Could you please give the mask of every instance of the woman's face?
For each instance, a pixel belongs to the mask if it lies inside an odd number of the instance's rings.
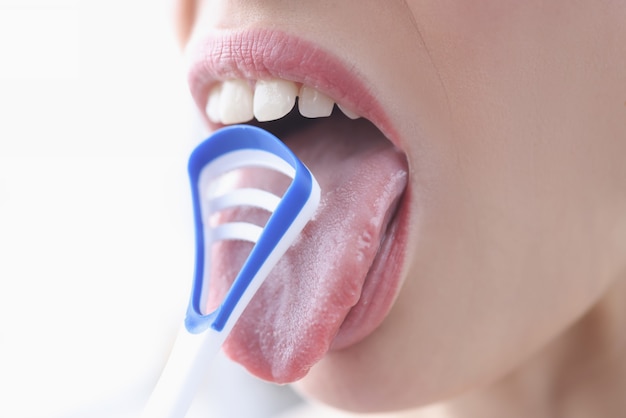
[[[322,283],[278,316],[298,319],[293,326],[270,315],[262,316],[261,331],[249,331],[260,316],[244,315],[241,333],[236,330],[227,347],[229,354],[261,377],[282,382],[301,378],[296,385],[303,394],[337,406],[362,412],[411,407],[447,397],[503,376],[583,314],[626,267],[626,24],[625,2],[510,1],[288,0],[204,0],[193,4],[180,0],[180,31],[190,63],[190,88],[203,114],[210,93],[223,82],[241,78],[251,87],[259,80],[286,79],[310,87],[371,121],[378,130],[363,122],[316,120],[289,143],[326,186],[323,206],[341,208],[320,217],[310,229],[311,240],[297,250],[315,255],[315,262],[293,256],[294,272],[304,263],[312,277]],[[351,282],[352,299],[325,294],[342,288],[346,273],[360,277]],[[289,357],[308,350],[287,372],[278,370]],[[264,300],[285,296],[277,284]],[[299,341],[289,343],[275,335],[284,331]],[[271,303],[253,309],[273,309]]]

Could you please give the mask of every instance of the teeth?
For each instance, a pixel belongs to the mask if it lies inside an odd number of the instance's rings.
[[[344,113],[344,115],[353,120],[356,119],[358,119],[360,116],[354,112],[338,104],[338,108]]]
[[[275,120],[281,118],[290,112],[294,106],[298,92],[296,84],[290,81],[275,79],[273,80],[261,80],[257,81],[254,94],[254,101],[253,112],[256,119],[260,122]]]
[[[282,118],[292,110],[298,97],[298,105],[300,114],[305,117],[310,118],[328,117],[332,113],[335,103],[332,99],[314,88],[303,85],[299,88],[297,84],[291,81],[279,79],[263,80],[258,80],[253,90],[247,80],[235,79],[216,85],[209,93],[206,108],[206,114],[213,123],[230,124],[245,123],[255,118],[260,122],[270,121]],[[350,109],[338,104],[339,109],[350,119],[356,119],[361,117]]]
[[[254,116],[252,111],[253,93],[246,80],[231,80],[223,83],[219,103],[219,117],[222,124],[233,124],[246,122],[252,120]]]
[[[221,96],[222,84],[219,84],[211,90],[209,96],[206,108],[206,112],[208,117],[212,122],[217,123],[221,123],[220,114],[220,102]]]
[[[302,116],[310,118],[327,117],[331,115],[335,103],[327,96],[315,89],[303,85],[300,90],[298,103],[299,111]]]

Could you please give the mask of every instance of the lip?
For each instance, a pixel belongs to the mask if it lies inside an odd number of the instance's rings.
[[[365,78],[353,66],[349,66],[336,57],[309,41],[278,31],[257,29],[236,32],[217,30],[213,31],[206,37],[194,42],[189,51],[190,62],[188,80],[192,96],[208,126],[214,130],[221,126],[209,121],[204,111],[210,89],[215,83],[233,79],[245,79],[254,80],[272,78],[279,78],[305,84],[318,90],[370,121],[400,150],[404,149],[382,106],[371,93]]]
[[[279,31],[256,29],[242,31],[212,30],[207,37],[195,41],[188,51],[190,61],[188,80],[192,96],[207,126],[213,131],[223,126],[211,122],[204,111],[209,92],[216,83],[231,79],[243,79],[254,80],[272,78],[279,78],[304,84],[315,88],[373,123],[394,146],[404,153],[404,148],[384,109],[372,94],[367,81],[355,68],[344,63],[338,58],[309,41]],[[331,350],[340,350],[358,342],[371,333],[383,321],[395,300],[402,277],[410,214],[410,190],[408,186],[392,213],[387,225],[387,232],[365,280],[360,299],[347,315],[331,345]]]

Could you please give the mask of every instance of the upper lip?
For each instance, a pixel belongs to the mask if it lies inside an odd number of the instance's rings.
[[[246,79],[253,80],[273,78],[280,78],[311,86],[370,121],[398,148],[402,148],[387,115],[381,105],[371,93],[363,77],[354,66],[348,66],[335,56],[310,42],[279,31],[257,29],[236,32],[226,31],[216,31],[195,44],[190,50],[191,58],[188,80],[192,96],[198,107],[204,109],[210,89],[215,83],[232,79]],[[217,127],[206,119],[209,126]]]

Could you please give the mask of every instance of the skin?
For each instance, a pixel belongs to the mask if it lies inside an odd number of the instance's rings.
[[[381,326],[364,340],[346,349],[329,353],[296,387],[306,397],[352,412],[386,412],[440,403],[436,409],[410,412],[411,417],[617,416],[626,409],[622,394],[626,392],[626,283],[626,24],[626,1],[463,1],[331,0],[313,1],[277,0],[177,1],[178,33],[182,45],[211,29],[276,28],[314,42],[358,68],[376,97],[387,110],[409,160],[412,203],[409,236],[401,289],[393,308]]]

